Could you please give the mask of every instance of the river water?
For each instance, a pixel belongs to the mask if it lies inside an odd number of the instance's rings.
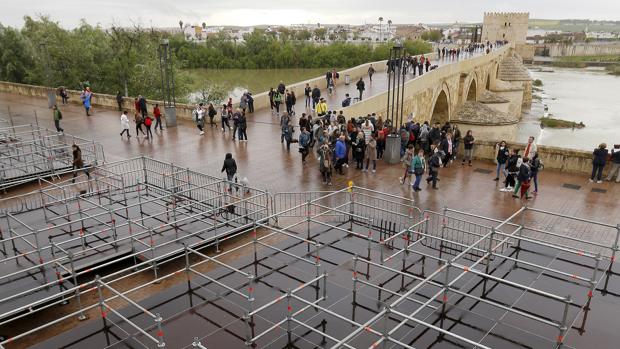
[[[539,79],[543,82],[542,91],[534,91],[534,96],[540,96],[540,100],[534,99],[534,104],[530,113],[525,115],[522,127],[517,137],[517,141],[525,141],[529,135],[537,135],[538,144],[552,146],[582,150],[592,150],[602,142],[607,143],[609,149],[615,144],[620,144],[620,104],[619,100],[620,82],[620,77],[607,74],[604,70],[596,68],[579,69],[550,67],[545,67],[540,71],[531,70],[532,79]],[[536,120],[544,114],[544,105],[548,106],[548,112],[553,117],[578,122],[583,122],[587,127],[580,129],[540,129]]]
[[[268,91],[270,87],[276,88],[281,80],[286,84],[290,84],[324,75],[330,68],[312,68],[310,69],[223,69],[219,70],[213,69],[193,69],[183,71],[191,77],[193,82],[191,87],[192,91],[199,91],[204,84],[216,84],[222,87],[228,96],[234,99],[241,97],[244,92],[249,91],[254,94]],[[199,94],[195,92],[190,95],[190,100]]]

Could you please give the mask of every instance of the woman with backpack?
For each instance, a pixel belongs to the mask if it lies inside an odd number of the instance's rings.
[[[217,114],[217,112],[213,104],[211,103],[209,103],[207,113],[210,120],[210,125],[211,127],[216,126],[215,121],[214,123],[214,118]]]
[[[415,180],[412,185],[412,189],[417,192],[417,191],[421,191],[420,184],[423,175],[426,169],[426,164],[424,156],[424,150],[419,148],[417,155],[413,157],[410,168],[411,168],[415,176]]]
[[[275,91],[274,94],[273,100],[276,111],[276,115],[279,116],[280,105],[282,101],[282,96],[279,91]]]
[[[138,137],[140,136],[139,132],[145,135],[144,131],[143,131],[142,127],[141,127],[144,121],[140,113],[138,112],[136,112],[134,118],[134,120],[136,128],[136,136]]]
[[[146,135],[147,139],[152,139],[153,137],[152,130],[151,132],[152,121],[153,119],[148,115],[146,115],[144,119],[144,124],[146,128]]]

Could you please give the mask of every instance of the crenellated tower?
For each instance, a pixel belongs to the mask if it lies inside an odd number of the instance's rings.
[[[481,40],[484,42],[490,41],[491,42],[506,40],[513,43],[522,44],[526,42],[527,33],[529,22],[529,13],[513,12],[489,12],[484,14],[483,28]]]

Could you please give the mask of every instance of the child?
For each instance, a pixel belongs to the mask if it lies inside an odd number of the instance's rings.
[[[411,162],[414,156],[414,149],[413,144],[409,144],[405,153],[402,160],[404,169],[404,176],[399,178],[399,180],[400,184],[404,184],[407,177],[408,172],[409,173]]]

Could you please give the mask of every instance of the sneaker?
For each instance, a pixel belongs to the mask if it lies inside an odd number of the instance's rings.
[[[519,198],[519,196],[515,194],[513,194],[512,197],[515,198]]]
[[[373,168],[372,173],[376,173],[376,170],[374,169]]]
[[[402,177],[399,177],[399,180],[400,184],[403,184],[404,182]]]
[[[594,182],[593,179],[589,179],[589,182],[592,183]]]
[[[597,180],[597,182],[595,183],[600,184],[604,182],[601,180]]]
[[[509,187],[506,187],[507,191],[509,191],[515,189],[511,186],[507,186]]]
[[[495,181],[499,181],[499,177],[497,177],[493,180]]]
[[[206,132],[202,131],[201,130],[200,135],[204,135],[204,133]]]

